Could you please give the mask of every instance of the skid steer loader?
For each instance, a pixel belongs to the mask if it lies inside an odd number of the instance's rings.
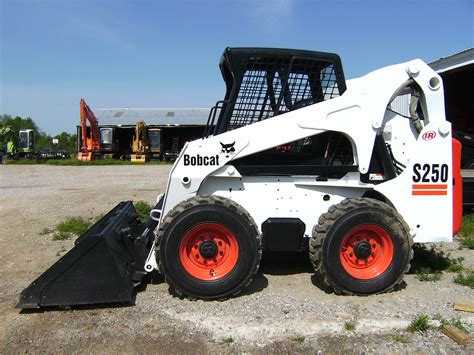
[[[386,67],[354,80],[345,81],[340,59],[336,54],[297,50],[257,48],[226,48],[219,63],[226,86],[226,96],[212,108],[203,138],[187,143],[172,168],[164,195],[160,197],[146,225],[139,224],[131,202],[122,202],[80,238],[73,249],[22,292],[18,308],[34,308],[42,306],[132,301],[134,286],[142,281],[145,274],[158,270],[177,293],[195,299],[223,299],[236,295],[250,284],[259,267],[262,251],[307,251],[315,270],[324,285],[338,294],[366,295],[396,290],[409,266],[414,242],[449,242],[460,227],[462,186],[460,172],[460,143],[452,139],[450,123],[445,118],[443,87],[440,77],[420,60]],[[393,103],[400,95],[411,95],[409,116],[400,114]]]

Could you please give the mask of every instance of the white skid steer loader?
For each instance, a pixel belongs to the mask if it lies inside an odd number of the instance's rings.
[[[299,50],[256,48],[226,48],[219,64],[227,89],[225,97],[211,111],[204,137],[185,145],[170,174],[165,194],[159,200],[147,224],[138,224],[132,202],[123,202],[78,239],[74,248],[23,291],[18,308],[132,301],[134,287],[141,282],[145,274],[158,270],[178,294],[201,299],[223,299],[237,294],[250,283],[258,268],[263,251],[308,251],[316,273],[324,284],[338,294],[366,295],[396,290],[409,266],[414,242],[449,242],[460,227],[462,210],[462,182],[460,172],[460,143],[452,139],[450,123],[445,118],[442,79],[420,59],[387,67],[346,83],[339,57],[334,54]],[[402,95],[410,95],[409,114],[404,114],[394,102]]]

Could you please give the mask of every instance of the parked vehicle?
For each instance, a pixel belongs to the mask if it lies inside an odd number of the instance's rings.
[[[137,214],[131,202],[122,202],[77,240],[74,248],[23,291],[18,308],[35,308],[43,306],[125,302],[133,301],[135,287],[143,281],[146,274],[159,271],[176,294],[194,299],[221,300],[240,294],[251,282],[259,267],[263,252],[307,251],[321,285],[337,294],[368,295],[392,291],[400,285],[413,255],[412,243],[450,242],[461,226],[462,212],[461,144],[452,137],[451,124],[446,120],[441,77],[420,59],[383,68],[346,83],[340,59],[336,54],[286,49],[226,48],[219,65],[227,88],[225,96],[211,111],[205,137],[185,144],[171,170],[166,189],[144,225],[137,221]],[[402,93],[411,94],[410,117],[403,116],[390,109],[391,102]]]

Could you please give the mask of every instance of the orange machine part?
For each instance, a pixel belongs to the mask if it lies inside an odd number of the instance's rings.
[[[453,177],[453,235],[457,233],[460,229],[462,224],[463,200],[462,202],[463,189],[463,183],[461,173],[461,153],[462,147],[460,142],[456,139],[452,139]]]
[[[82,137],[82,145],[78,157],[79,160],[88,161],[92,161],[92,152],[100,152],[100,134],[99,130],[98,121],[92,111],[86,103],[84,99],[81,99],[80,104],[81,133]],[[90,130],[89,135],[87,129],[87,120],[90,124]]]

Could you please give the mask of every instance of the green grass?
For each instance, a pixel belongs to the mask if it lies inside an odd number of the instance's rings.
[[[149,218],[150,211],[153,209],[153,206],[146,202],[141,200],[139,201],[134,202],[134,206],[139,216],[140,221],[142,222],[146,222]]]
[[[92,224],[92,222],[81,217],[70,217],[62,222],[58,224],[55,228],[54,233],[52,239],[57,241],[58,240],[66,240],[71,238],[80,236],[89,229]]]
[[[126,161],[117,159],[99,159],[88,162],[81,161],[74,159],[56,159],[46,160],[42,159],[38,160],[32,159],[20,159],[18,160],[8,160],[6,164],[13,165],[35,165],[39,164],[42,165],[65,166],[97,166],[120,165],[160,165],[173,164],[171,163],[162,161],[158,161],[148,162],[144,164],[132,164],[131,161],[127,160]]]
[[[393,335],[392,338],[395,341],[403,344],[407,344],[411,343],[411,339],[410,338],[400,334],[395,334],[397,335]]]
[[[222,342],[223,344],[230,345],[234,342],[234,339],[231,337],[227,337],[223,339]]]
[[[462,247],[469,249],[474,249],[474,213],[470,213],[463,216],[462,225],[460,232],[459,231],[458,235],[460,238],[460,243]]]
[[[58,232],[60,231],[53,233],[52,239],[55,241],[67,240],[73,237],[74,237],[74,235],[70,233],[66,232]]]
[[[470,237],[470,238],[465,237],[461,239],[460,238],[460,243],[462,247],[469,249],[474,249],[474,237]]]
[[[92,225],[92,224],[97,222],[105,215],[101,214],[100,215],[86,219],[82,217],[70,217],[65,220],[57,225],[56,225],[54,229],[44,228],[39,234],[44,235],[53,233],[52,239],[56,241],[61,240],[66,240],[77,237],[85,233]],[[149,214],[153,207],[145,201],[138,201],[134,203],[135,207],[139,216],[140,221],[145,222],[148,220]]]
[[[455,277],[454,282],[462,285],[467,286],[473,289],[474,289],[474,271],[467,271],[465,272],[467,273],[461,272]]]
[[[419,332],[425,332],[431,329],[430,318],[427,314],[421,313],[414,319],[412,321],[408,327],[407,330],[412,333]]]
[[[296,343],[301,344],[305,341],[305,337],[303,336],[296,336],[294,337],[290,340]]]
[[[441,278],[442,273],[438,271],[432,272],[431,271],[429,268],[424,268],[420,269],[416,276],[420,281],[435,282],[440,280]]]
[[[354,319],[353,320],[347,321],[344,324],[344,329],[347,331],[355,331],[358,323],[358,321]]]
[[[60,232],[69,233],[79,236],[88,230],[92,224],[92,222],[81,217],[70,217],[64,221],[60,223],[56,226],[56,231]]]
[[[474,213],[470,213],[463,216],[461,229],[459,233],[463,236],[472,237],[474,237]]]
[[[469,328],[468,324],[464,322],[461,318],[457,317],[457,318],[446,319],[439,314],[437,314],[432,318],[440,322],[440,325],[439,329],[442,329],[443,326],[448,325],[453,325],[462,330],[466,332],[469,332]]]

